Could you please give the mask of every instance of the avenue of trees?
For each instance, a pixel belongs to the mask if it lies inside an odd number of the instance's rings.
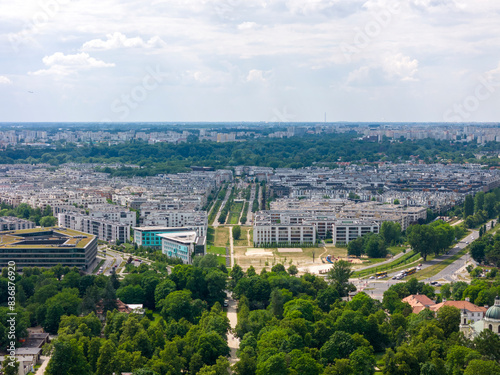
[[[460,239],[465,232],[461,225],[452,226],[442,221],[438,220],[426,225],[417,224],[409,226],[406,231],[406,234],[408,242],[414,251],[419,252],[425,261],[429,254],[433,254],[438,255],[444,252],[455,242],[455,238]]]
[[[465,222],[466,227],[470,228],[474,228],[487,222],[489,219],[498,218],[500,214],[500,188],[497,188],[488,193],[478,192],[474,196],[470,195],[466,196],[462,212],[462,216]]]

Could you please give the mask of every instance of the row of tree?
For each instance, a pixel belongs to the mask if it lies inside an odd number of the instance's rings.
[[[135,140],[115,145],[101,144],[90,144],[82,147],[70,144],[47,149],[25,146],[8,147],[0,156],[0,163],[6,164],[21,163],[31,164],[36,163],[46,163],[57,165],[68,162],[85,163],[110,163],[137,164],[142,168],[122,167],[117,169],[104,167],[99,169],[117,176],[140,176],[184,172],[193,164],[213,167],[220,169],[228,166],[247,165],[265,166],[275,168],[285,167],[298,168],[315,165],[336,166],[334,161],[355,162],[359,161],[371,163],[382,161],[400,162],[410,160],[412,156],[417,155],[427,163],[441,162],[445,159],[457,163],[468,161],[477,162],[474,153],[478,150],[498,150],[498,142],[492,142],[485,145],[479,145],[473,142],[463,143],[430,139],[416,140],[403,140],[396,142],[384,137],[379,144],[359,139],[359,135],[355,132],[308,135],[286,139],[263,138],[249,139],[245,142],[234,142],[220,143],[208,141],[201,141],[191,138],[187,143],[171,144],[162,141],[151,145],[144,141]]]
[[[0,205],[0,216],[12,216],[33,221],[37,226],[48,227],[56,225],[57,221],[57,218],[53,216],[52,208],[48,204],[43,210],[40,208],[33,208],[29,205],[25,203],[22,203],[16,207],[14,207],[3,202]]]

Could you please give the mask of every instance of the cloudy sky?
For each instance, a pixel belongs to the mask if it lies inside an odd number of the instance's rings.
[[[328,121],[500,121],[500,0],[132,0],[26,0],[22,1],[0,0],[0,122],[31,121],[323,121],[325,112]]]

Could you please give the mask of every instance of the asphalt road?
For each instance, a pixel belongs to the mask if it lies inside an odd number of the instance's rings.
[[[392,280],[392,277],[399,273],[400,271],[388,273],[388,278],[380,280],[367,279],[355,279],[351,280],[358,290],[358,291],[362,290],[373,298],[382,301],[384,292],[392,285],[407,281],[409,277],[398,280]],[[428,283],[433,281],[445,279],[450,282],[457,281],[452,277],[457,271],[464,267],[467,262],[473,262],[468,253],[467,253],[434,276],[420,281]],[[422,270],[438,263],[454,255],[474,241],[478,239],[478,231],[475,230],[452,248],[447,254],[443,254],[431,260],[424,262],[422,260]],[[492,221],[496,224],[496,220],[492,220],[487,223],[489,229]],[[418,277],[418,271],[416,275]]]

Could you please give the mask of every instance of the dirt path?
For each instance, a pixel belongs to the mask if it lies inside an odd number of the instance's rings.
[[[248,230],[247,233],[247,239],[248,241],[247,246],[250,246],[248,247],[252,246],[251,243],[250,234],[250,230]]]

